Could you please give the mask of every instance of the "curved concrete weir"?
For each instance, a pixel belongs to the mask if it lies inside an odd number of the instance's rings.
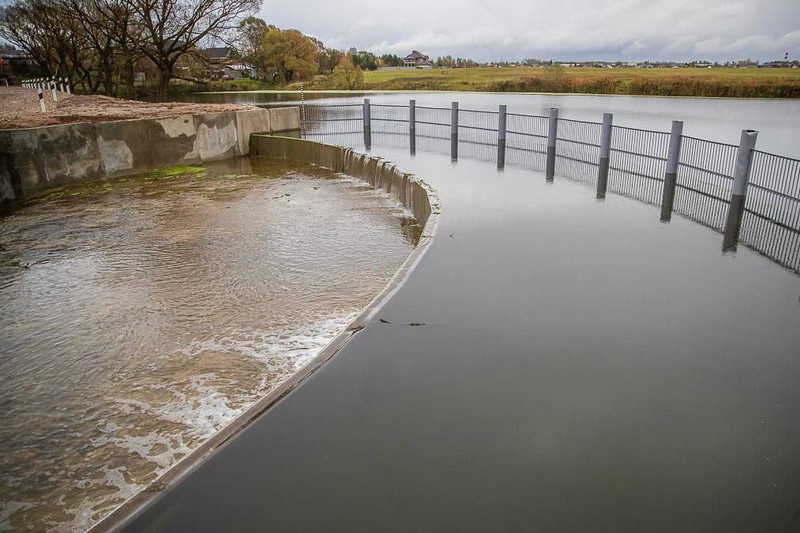
[[[499,173],[489,165],[382,149],[380,154],[432,181],[444,204],[437,237],[403,286],[330,362],[259,417],[206,461],[168,480],[168,486],[132,515],[127,507],[99,527],[134,531],[789,531],[799,525],[800,473],[796,452],[800,439],[800,389],[796,385],[800,339],[800,277],[747,250],[720,255],[717,234],[682,218],[661,226],[651,206],[615,196],[598,203],[589,187],[512,169]]]

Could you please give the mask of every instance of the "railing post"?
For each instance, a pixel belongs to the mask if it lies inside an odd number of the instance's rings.
[[[553,181],[555,170],[556,146],[558,118],[558,108],[551,108],[550,110],[548,132],[546,170],[546,181]]]
[[[451,161],[458,161],[458,129],[459,125],[458,120],[458,102],[452,102],[451,111]]]
[[[57,90],[57,86],[55,80],[55,78],[50,78],[49,84],[50,84],[52,95],[54,102],[58,102]]]
[[[670,138],[663,190],[660,220],[665,223],[670,221],[673,208],[678,169],[680,154],[683,125],[683,121],[673,121]]]
[[[365,98],[363,104],[363,125],[364,141],[365,147],[368,151],[371,147],[371,125],[370,104],[370,100],[367,98]]]
[[[497,169],[503,169],[505,164],[506,144],[507,116],[507,105],[499,105],[498,128],[498,142],[497,165]]]
[[[413,98],[409,102],[409,131],[410,153],[411,155],[415,155],[416,149],[416,102]]]
[[[610,113],[604,113],[601,133],[600,146],[600,152],[598,172],[596,198],[603,199],[606,195],[609,171],[611,142],[613,123],[613,115]]]
[[[44,100],[44,95],[43,91],[40,87],[38,90],[38,97],[40,109],[42,113],[46,113],[46,108]]]
[[[66,91],[69,96],[71,93],[71,89],[69,80],[66,76],[64,79],[64,80]]]
[[[305,113],[304,90],[304,84],[300,83],[301,107],[301,118],[300,122],[301,128],[301,137],[305,135],[306,129],[306,117]]]
[[[722,251],[734,250],[737,246],[744,209],[747,188],[749,180],[752,158],[752,152],[755,147],[758,132],[754,130],[743,130],[737,152],[732,193],[724,234]]]

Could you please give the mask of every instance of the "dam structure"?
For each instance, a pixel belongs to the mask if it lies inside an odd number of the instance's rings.
[[[557,117],[513,117],[505,111],[467,115],[460,108],[428,109],[413,105],[378,108],[366,104],[307,110],[304,136],[327,144],[257,135],[251,138],[251,153],[291,159],[307,159],[336,170],[347,164],[393,174],[401,185],[410,171],[435,190],[439,200],[425,208],[437,217],[435,233],[421,236],[427,247],[415,257],[383,298],[309,372],[240,420],[218,440],[96,526],[96,531],[793,531],[799,526],[800,468],[795,452],[800,441],[800,391],[796,385],[800,339],[800,278],[796,273],[794,161],[766,154],[739,165],[739,153],[754,157],[752,146],[706,145],[702,139],[683,139],[683,156],[670,155],[670,132],[610,130],[612,123],[561,122]],[[739,185],[743,169],[759,191],[747,200]],[[674,179],[676,191],[667,214],[661,192]],[[763,171],[779,159],[782,179],[767,186],[776,173]],[[732,223],[736,226],[734,242],[719,236]],[[744,206],[732,221],[728,205]],[[350,149],[367,151],[369,163]]]

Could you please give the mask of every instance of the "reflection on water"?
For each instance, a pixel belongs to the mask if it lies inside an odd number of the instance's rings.
[[[557,107],[561,118],[600,122],[605,112],[614,113],[614,125],[669,132],[673,120],[684,121],[684,135],[733,144],[738,144],[742,128],[759,130],[757,149],[794,158],[800,158],[800,129],[796,126],[800,118],[800,102],[794,99],[691,98],[687,97],[658,97],[606,95],[443,92],[411,92],[391,91],[384,93],[355,93],[304,92],[303,98],[313,105],[359,103],[366,97],[374,104],[407,105],[410,99],[415,99],[418,106],[431,106],[449,109],[452,101],[459,102],[460,109],[497,111],[500,104],[508,105],[508,113],[547,116],[551,107]],[[228,93],[206,93],[183,95],[186,101],[256,104],[300,102],[299,92],[232,92]]]
[[[84,529],[152,480],[312,358],[380,291],[412,248],[401,223],[406,212],[379,192],[372,191],[356,180],[307,167],[290,167],[278,162],[245,160],[208,166],[204,171],[168,177],[153,175],[91,184],[55,191],[45,199],[0,219],[0,436],[0,529]]]

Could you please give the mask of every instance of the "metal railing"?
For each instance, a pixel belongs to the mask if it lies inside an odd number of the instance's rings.
[[[738,241],[800,274],[800,160],[754,150],[755,132],[744,131],[740,146],[682,135],[682,122],[674,122],[672,133],[612,125],[612,116],[606,113],[603,123],[559,118],[555,109],[549,117],[508,113],[504,105],[497,111],[463,110],[455,103],[449,108],[418,106],[413,100],[407,105],[371,104],[368,99],[362,104],[305,105],[304,136],[312,138],[335,138],[336,142],[369,147],[373,145],[430,152],[485,161],[497,161],[498,168],[510,165],[542,172],[552,168],[556,176],[596,185],[598,198],[603,198],[608,191],[656,205],[661,205],[661,220],[668,221],[675,212],[725,234],[723,250],[733,249]]]

